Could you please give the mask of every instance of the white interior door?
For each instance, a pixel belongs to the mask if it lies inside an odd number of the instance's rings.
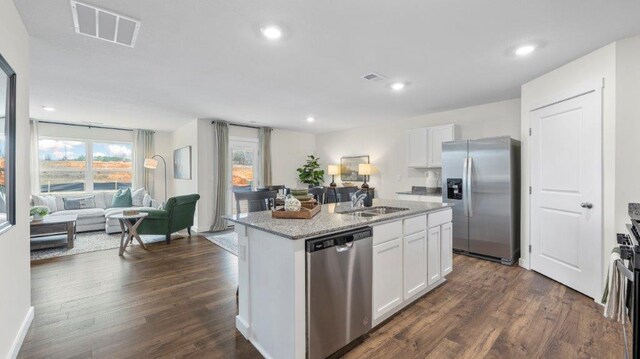
[[[602,243],[602,152],[601,138],[602,128],[601,103],[601,90],[597,89],[530,112],[531,128],[531,182],[532,186],[531,207],[531,265],[532,269],[595,299],[600,295],[602,279],[601,273]]]

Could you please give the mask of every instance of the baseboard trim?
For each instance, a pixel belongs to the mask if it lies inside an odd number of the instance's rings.
[[[530,270],[530,268],[527,261],[525,259],[521,258],[518,261],[519,266],[524,268],[528,270]]]
[[[34,308],[35,307],[31,306],[28,311],[24,319],[19,331],[12,344],[11,349],[9,353],[8,358],[12,359],[16,359],[18,355],[24,340],[32,322],[34,317]]]

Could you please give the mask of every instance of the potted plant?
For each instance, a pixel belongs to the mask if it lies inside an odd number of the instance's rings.
[[[301,167],[297,169],[299,179],[301,183],[307,184],[311,187],[319,186],[320,184],[324,182],[324,170],[318,169],[320,168],[319,159],[313,155],[309,155],[306,163]]]
[[[44,216],[48,215],[49,211],[48,207],[44,206],[35,206],[30,209],[30,215],[33,216],[33,220],[42,220]]]

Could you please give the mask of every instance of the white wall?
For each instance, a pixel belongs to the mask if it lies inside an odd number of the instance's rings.
[[[521,223],[521,248],[528,248],[530,241],[529,234],[530,230],[529,211],[530,202],[528,192],[530,174],[529,169],[529,139],[528,134],[530,110],[539,106],[555,94],[563,94],[575,87],[586,83],[605,79],[605,87],[603,91],[603,168],[604,178],[603,203],[604,218],[603,223],[604,235],[603,272],[606,276],[605,266],[608,262],[609,253],[615,242],[614,212],[615,208],[615,156],[616,104],[616,44],[611,44],[559,68],[532,81],[522,86],[521,94],[522,104],[521,122],[522,136],[522,150],[521,154],[522,164]],[[528,268],[530,264],[528,251],[523,251],[520,264]]]
[[[291,188],[302,186],[300,185],[296,169],[301,166],[306,162],[307,156],[316,153],[316,136],[312,134],[278,129],[274,129],[272,133],[271,143],[272,161],[272,184],[277,185],[283,184]]]
[[[615,231],[626,234],[625,224],[629,222],[627,206],[628,202],[640,202],[640,147],[638,139],[640,132],[640,35],[620,41],[616,44],[616,161],[615,168],[616,172],[615,183]]]
[[[17,354],[17,350],[28,327],[32,313],[30,294],[30,263],[28,206],[30,193],[29,166],[21,164],[29,164],[29,144],[30,140],[29,129],[29,41],[27,32],[12,0],[0,0],[0,52],[17,74],[17,95],[16,158],[17,162],[16,205],[17,224],[0,236],[0,357],[10,357]]]
[[[39,137],[54,137],[66,139],[91,140],[98,141],[114,141],[133,142],[133,131],[97,128],[92,127],[64,125],[45,123],[39,123],[38,130]]]
[[[166,157],[168,169],[169,185],[169,197],[173,196],[197,193],[198,180],[197,175],[198,165],[197,160],[198,156],[197,152],[198,136],[197,128],[198,120],[192,120],[192,121],[177,129],[171,133],[171,140],[168,144],[170,149],[164,151],[170,154]],[[192,146],[192,177],[190,180],[182,179],[174,179],[173,174],[173,150],[186,146]]]
[[[329,164],[339,164],[340,158],[344,156],[369,155],[375,171],[370,180],[370,185],[376,188],[376,196],[383,198],[396,198],[395,192],[411,190],[411,186],[426,186],[426,170],[407,168],[406,130],[416,128],[453,123],[458,125],[462,139],[471,139],[507,135],[516,139],[520,139],[520,99],[499,102],[431,114],[375,126],[365,127],[350,130],[324,133],[316,136],[316,152],[324,169]],[[331,181],[331,177],[326,175],[326,185]],[[335,182],[340,183],[338,175]]]

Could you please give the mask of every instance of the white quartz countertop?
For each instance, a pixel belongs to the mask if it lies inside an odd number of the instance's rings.
[[[270,211],[254,212],[245,214],[224,216],[229,221],[295,240],[300,239],[306,239],[339,232],[391,220],[444,210],[450,208],[449,204],[395,200],[373,199],[373,207],[380,206],[403,208],[407,208],[408,210],[368,217],[363,217],[350,214],[340,214],[343,212],[352,210],[349,202],[322,205],[320,213],[311,219],[288,219],[272,218]]]

